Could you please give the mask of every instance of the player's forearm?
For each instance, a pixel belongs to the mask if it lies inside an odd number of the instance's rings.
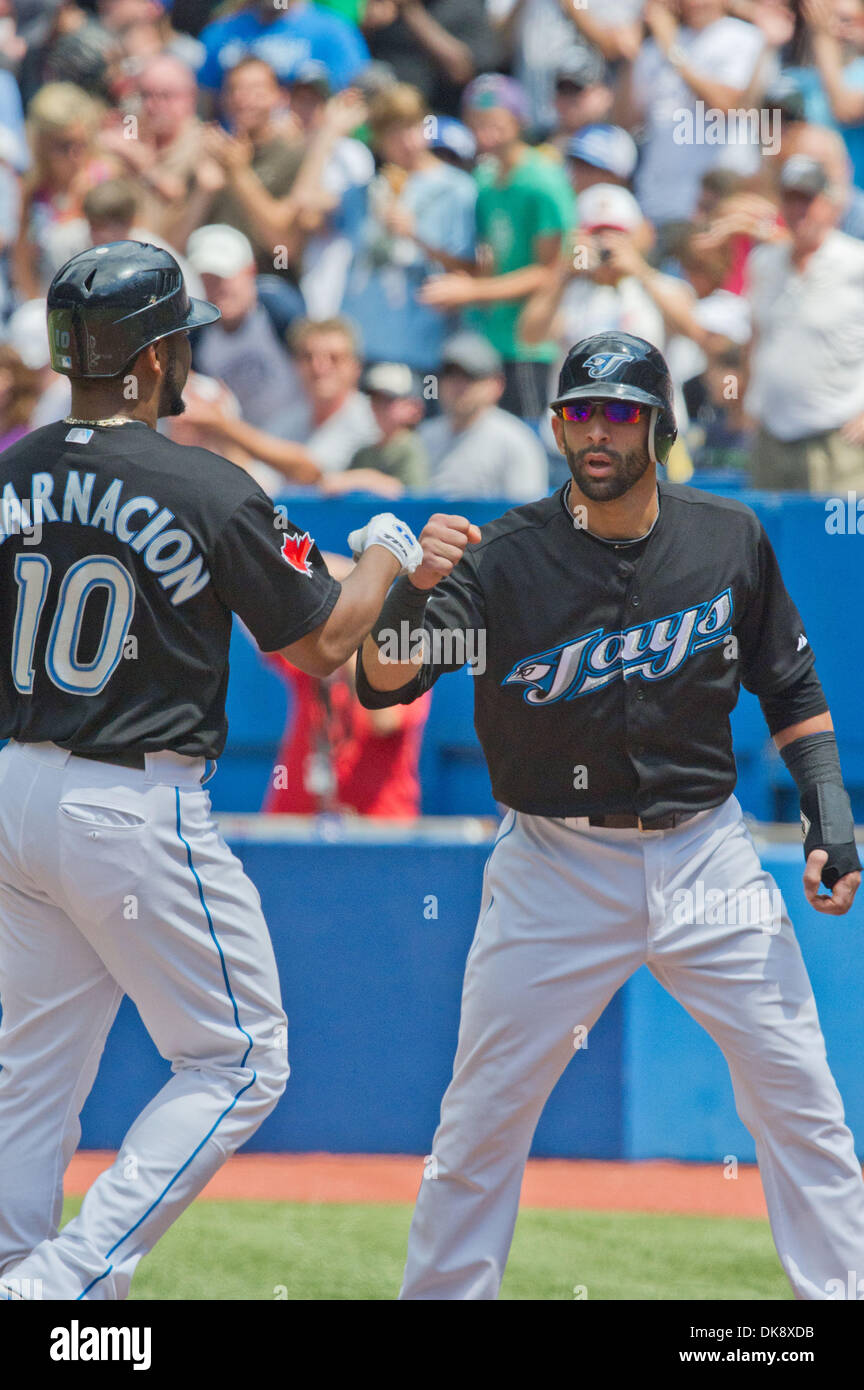
[[[368,683],[373,690],[380,692],[393,692],[414,681],[423,663],[423,652],[418,642],[414,660],[396,661],[388,653],[383,642],[379,643],[382,633],[381,628],[388,620],[386,609],[379,617],[376,630],[366,637],[361,651],[361,664]],[[430,591],[417,588],[408,580],[394,589],[388,603],[388,609],[398,610],[398,618],[407,624],[409,632],[422,628],[426,605],[431,595]],[[411,648],[405,655],[411,656]]]
[[[341,593],[328,618],[320,627],[299,642],[283,650],[282,655],[308,674],[321,677],[331,674],[341,666],[356,652],[378,618],[388,590],[400,568],[399,562],[393,554],[381,546],[373,545],[361,555],[354,569],[342,583]]]
[[[834,727],[830,711],[822,713],[790,725],[774,734],[774,744],[779,750],[797,740],[812,734],[832,731]]]

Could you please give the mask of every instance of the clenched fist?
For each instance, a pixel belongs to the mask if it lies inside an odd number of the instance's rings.
[[[421,532],[419,540],[423,553],[423,560],[410,577],[410,582],[420,590],[432,589],[439,581],[449,575],[462,556],[468,544],[480,542],[481,536],[480,529],[463,516],[440,514],[433,514]]]

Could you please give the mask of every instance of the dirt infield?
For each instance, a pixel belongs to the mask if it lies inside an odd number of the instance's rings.
[[[676,1213],[740,1217],[766,1217],[766,1208],[757,1167],[740,1165],[736,1177],[728,1177],[724,1166],[661,1161],[639,1162],[533,1159],[528,1164],[522,1192],[522,1204],[529,1207]],[[423,1160],[415,1156],[316,1154],[237,1155],[229,1160],[201,1193],[204,1199],[353,1203],[398,1202],[413,1203],[423,1172]],[[66,1176],[66,1196],[83,1195],[97,1176],[114,1160],[111,1152],[93,1151],[76,1154]]]

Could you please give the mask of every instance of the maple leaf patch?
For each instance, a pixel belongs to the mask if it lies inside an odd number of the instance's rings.
[[[301,534],[286,535],[281,551],[282,558],[299,573],[310,577],[313,572],[307,557],[314,543],[308,532]]]

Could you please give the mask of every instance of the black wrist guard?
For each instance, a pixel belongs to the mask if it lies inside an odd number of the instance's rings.
[[[400,577],[394,582],[386,596],[378,618],[372,629],[371,634],[379,648],[384,641],[394,633],[400,635],[401,623],[406,623],[409,629],[422,624],[427,604],[431,595],[431,590],[421,590],[411,583],[409,577]]]
[[[849,797],[843,785],[836,740],[832,732],[827,731],[802,737],[781,749],[781,755],[799,790],[805,860],[814,849],[824,849],[829,855],[820,877],[825,887],[832,890],[839,879],[848,873],[861,869],[854,833],[854,823]]]

